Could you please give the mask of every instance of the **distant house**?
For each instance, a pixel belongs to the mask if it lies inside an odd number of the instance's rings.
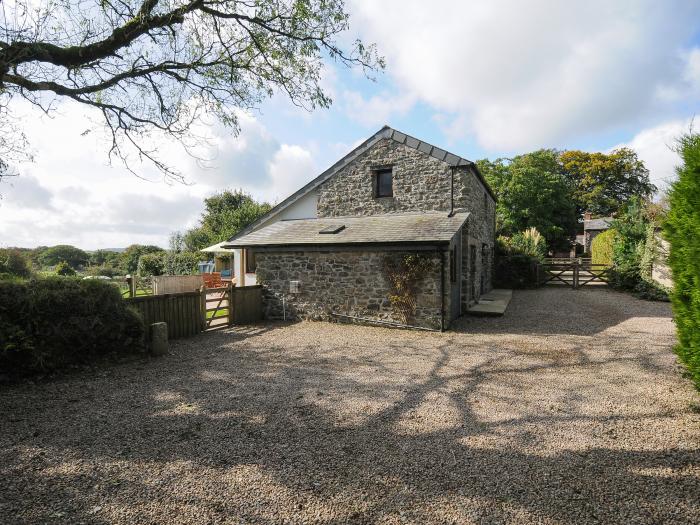
[[[405,323],[443,329],[492,287],[492,268],[495,239],[495,197],[474,163],[386,126],[332,166],[223,245],[234,250],[236,282],[250,284],[253,279],[263,286],[264,309],[268,318],[304,318],[323,319],[343,316],[358,319]],[[420,274],[412,285],[397,288],[391,264],[405,264],[407,255],[421,260]]]
[[[610,217],[592,218],[592,214],[589,212],[584,213],[584,234],[580,242],[577,235],[577,241],[583,244],[585,253],[591,253],[591,245],[594,238],[601,233],[609,229],[614,217]]]

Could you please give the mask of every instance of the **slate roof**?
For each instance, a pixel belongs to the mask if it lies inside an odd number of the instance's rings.
[[[400,213],[368,216],[286,220],[277,222],[223,244],[228,248],[238,248],[272,246],[306,246],[383,244],[447,244],[471,215],[467,212],[456,213],[450,216],[445,212],[427,212],[425,213]],[[336,233],[318,233],[322,230],[340,230]]]
[[[381,139],[389,138],[407,146],[425,153],[452,166],[469,166],[473,167],[482,184],[493,199],[497,200],[495,195],[486,181],[473,162],[441,149],[385,125],[361,144],[317,177],[275,206],[266,214],[259,218],[229,240],[232,241],[251,232],[285,209],[330,178],[336,173],[365,152]]]
[[[611,223],[614,217],[603,217],[601,218],[592,219],[584,221],[584,230],[605,230],[609,229]]]

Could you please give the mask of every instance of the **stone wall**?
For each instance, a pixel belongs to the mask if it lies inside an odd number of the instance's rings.
[[[464,305],[470,300],[477,300],[481,292],[482,268],[486,266],[484,288],[490,291],[492,284],[493,263],[492,256],[495,239],[495,203],[472,167],[466,166],[455,168],[431,156],[390,139],[382,139],[319,187],[318,217],[371,215],[402,212],[427,211],[440,211],[449,212],[452,206],[452,176],[454,169],[454,209],[470,212],[468,235],[463,236],[462,245],[463,276],[468,276],[469,261],[468,256],[470,244],[475,246],[476,259],[475,294],[470,294],[472,283],[462,282],[462,311],[466,311]],[[393,196],[388,198],[374,198],[373,169],[391,166],[393,178]]]
[[[383,139],[319,187],[318,217],[372,215],[396,212],[450,210],[450,166],[426,154],[390,139]],[[393,197],[383,198],[374,198],[373,169],[391,166],[393,171]]]
[[[301,319],[326,320],[332,318],[331,312],[386,321],[403,322],[395,313],[389,300],[390,286],[384,271],[385,256],[396,257],[408,254],[409,252],[351,251],[334,252],[321,251],[289,252],[259,252],[256,259],[258,280],[263,286],[263,304],[265,317],[271,319]],[[415,314],[408,324],[439,329],[441,316],[440,286],[441,266],[441,256],[434,252],[421,252],[429,261],[429,269],[417,284]],[[445,270],[445,313],[449,312],[449,272]],[[290,281],[300,281],[300,293],[290,293]]]

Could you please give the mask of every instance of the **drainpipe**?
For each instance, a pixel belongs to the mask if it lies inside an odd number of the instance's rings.
[[[454,180],[455,168],[453,165],[450,169],[451,174],[451,178],[450,199],[450,211],[448,215],[448,217],[452,217],[454,214]]]
[[[445,307],[444,294],[445,288],[444,284],[445,278],[445,259],[443,250],[439,250],[441,262],[441,275],[440,286],[441,308],[441,319],[440,330],[441,332],[445,330],[445,324],[444,320],[445,316]]]

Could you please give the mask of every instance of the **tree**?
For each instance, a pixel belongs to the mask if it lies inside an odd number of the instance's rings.
[[[185,246],[185,242],[184,235],[179,231],[171,233],[169,240],[169,251],[177,253],[183,251]]]
[[[77,275],[75,269],[70,266],[70,264],[65,261],[60,261],[56,266],[55,271],[57,275],[62,276],[68,277]]]
[[[572,185],[574,198],[579,216],[585,211],[589,211],[598,216],[608,216],[617,212],[633,197],[649,198],[657,189],[650,181],[649,172],[633,150],[626,148],[621,148],[608,154],[597,152],[593,153],[574,150],[562,152],[560,156],[563,171]]]
[[[142,255],[152,253],[164,253],[163,249],[157,246],[151,245],[142,245],[134,244],[127,247],[125,250],[120,256],[119,264],[120,270],[126,274],[133,274],[137,272],[139,259]]]
[[[664,227],[666,237],[670,244],[669,263],[672,271],[674,286],[671,296],[679,342],[678,354],[688,367],[694,377],[696,384],[700,388],[700,135],[692,132],[681,137],[678,142],[677,150],[681,157],[682,164],[677,170],[678,179],[671,187],[669,194],[669,209]]]
[[[138,275],[143,277],[152,276],[158,276],[164,274],[165,269],[164,259],[165,255],[164,251],[159,253],[148,253],[144,254],[139,257],[137,271]]]
[[[97,250],[89,254],[89,261],[91,265],[103,266],[104,265],[112,265],[116,264],[120,256],[119,252],[107,250]]]
[[[564,176],[555,150],[540,150],[519,156],[512,159],[499,159],[495,161],[481,160],[476,163],[498,197],[496,212],[497,220],[497,231],[499,235],[512,236],[529,228],[534,227],[544,236],[550,248],[569,248],[570,239],[575,233],[577,218],[569,184]]]
[[[185,235],[183,241],[188,250],[197,251],[208,246],[228,239],[270,210],[271,206],[266,203],[260,203],[256,201],[249,195],[241,191],[232,191],[226,190],[205,199],[205,210],[201,216],[200,226],[188,231]]]
[[[200,226],[188,230],[184,235],[183,238],[185,249],[190,252],[196,252],[214,243],[210,242],[210,240],[213,236],[212,232],[206,230]]]
[[[85,251],[71,245],[57,245],[42,251],[38,258],[39,264],[43,266],[55,266],[63,261],[73,269],[78,269],[87,264],[89,257]]]
[[[12,277],[29,278],[32,272],[27,258],[24,253],[17,249],[0,249],[0,279],[4,274]]]
[[[337,39],[350,25],[342,0],[122,0],[115,2],[96,0],[16,0],[4,6],[0,38],[0,108],[9,108],[9,103],[20,96],[50,112],[54,99],[66,98],[98,111],[111,136],[109,155],[122,160],[129,167],[132,156],[153,162],[167,177],[180,177],[145,140],[154,131],[182,140],[192,138],[189,127],[205,112],[238,132],[237,110],[257,107],[263,99],[277,92],[286,94],[293,103],[308,109],[329,107],[331,100],[320,84],[325,57],[348,67],[359,66],[367,74],[384,66],[373,45],[365,46],[358,40],[347,49],[342,49]],[[8,138],[19,134],[7,132],[1,152],[8,150]],[[4,163],[9,158],[0,153]],[[1,114],[0,122],[8,122]]]

